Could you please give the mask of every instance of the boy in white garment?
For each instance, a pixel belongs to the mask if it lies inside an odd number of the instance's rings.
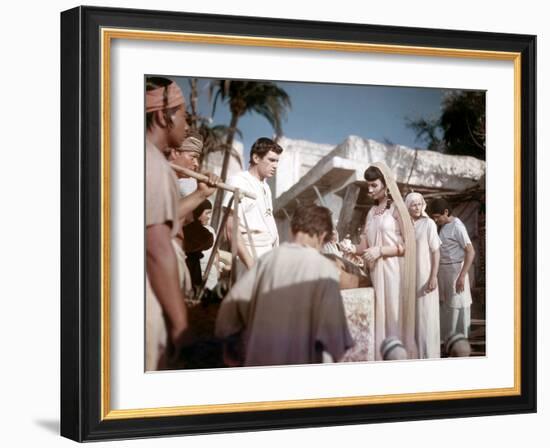
[[[441,241],[438,280],[441,308],[441,336],[444,341],[451,334],[462,333],[467,339],[471,320],[471,308],[472,300],[468,272],[473,262],[475,255],[475,251],[472,244],[465,226],[459,218],[452,216],[452,208],[446,200],[439,198],[432,201],[429,208],[429,213],[436,223],[440,227],[439,234]]]

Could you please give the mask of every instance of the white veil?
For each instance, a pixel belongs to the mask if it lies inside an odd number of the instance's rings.
[[[387,186],[399,215],[403,231],[403,236],[405,248],[404,261],[404,270],[402,278],[403,304],[404,308],[403,313],[402,332],[403,342],[407,351],[409,359],[416,359],[418,353],[416,343],[415,329],[416,321],[416,241],[414,228],[407,208],[404,202],[392,172],[389,168],[383,161],[379,161],[372,164],[382,172]]]

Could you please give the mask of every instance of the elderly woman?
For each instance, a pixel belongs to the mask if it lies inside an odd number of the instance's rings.
[[[429,218],[426,212],[426,202],[421,194],[413,192],[407,195],[405,201],[414,225],[416,242],[416,338],[419,358],[440,358],[440,335],[439,296],[437,278],[440,256],[439,249],[441,244],[435,222]]]

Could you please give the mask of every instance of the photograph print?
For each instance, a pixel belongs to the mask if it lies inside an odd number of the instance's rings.
[[[362,362],[408,361],[485,356],[485,152],[486,114],[485,91],[431,88],[200,78],[151,74],[144,77],[145,116],[145,371]]]

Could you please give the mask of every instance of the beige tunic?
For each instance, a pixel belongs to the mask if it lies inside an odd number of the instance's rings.
[[[241,333],[246,346],[244,365],[284,365],[322,362],[322,351],[328,352],[335,361],[340,360],[346,350],[354,344],[349,332],[339,288],[339,274],[333,263],[311,248],[292,243],[285,243],[260,259],[233,287],[222,303],[216,322],[216,335],[222,339]]]
[[[178,193],[176,176],[160,150],[150,142],[146,140],[146,188],[145,192],[146,200],[146,227],[156,224],[170,224],[172,237],[176,235],[178,228],[177,209]],[[145,352],[145,370],[157,370],[159,357],[166,343],[166,330],[161,307],[151,287],[148,277],[146,275],[146,318],[145,339],[146,343]]]

